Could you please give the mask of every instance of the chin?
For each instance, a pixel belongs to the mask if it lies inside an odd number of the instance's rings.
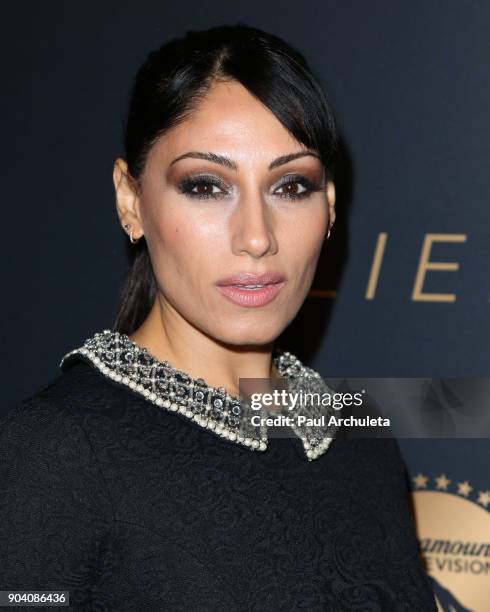
[[[260,324],[250,325],[245,325],[240,330],[235,323],[235,330],[232,322],[229,327],[214,336],[225,344],[236,346],[253,345],[265,345],[275,341],[283,329],[278,327],[277,322],[273,325],[260,326]]]

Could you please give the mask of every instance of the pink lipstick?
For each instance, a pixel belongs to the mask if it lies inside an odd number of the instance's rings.
[[[279,273],[271,272],[260,274],[242,272],[218,281],[217,286],[219,291],[228,299],[235,304],[246,307],[260,307],[272,301],[278,294],[286,282],[285,277]]]

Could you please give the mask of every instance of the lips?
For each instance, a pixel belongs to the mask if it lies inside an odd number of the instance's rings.
[[[221,294],[236,305],[247,308],[264,306],[273,300],[279,293],[286,281],[284,276],[275,272],[268,272],[260,274],[256,274],[245,272],[241,272],[221,280],[217,284]]]
[[[261,274],[257,274],[246,272],[240,272],[218,281],[217,286],[227,286],[234,285],[238,286],[255,285],[269,285],[284,282],[285,278],[282,274],[275,272],[266,272]]]
[[[218,286],[217,289],[226,299],[238,306],[248,308],[252,308],[264,306],[272,301],[279,293],[285,284],[285,280],[284,282],[266,284],[256,288],[245,288],[244,286],[230,285]]]

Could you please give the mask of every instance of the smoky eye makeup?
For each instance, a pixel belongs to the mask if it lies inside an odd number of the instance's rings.
[[[205,174],[193,175],[188,174],[177,181],[177,188],[179,192],[191,198],[206,199],[215,199],[228,196],[232,192],[232,188],[226,183],[214,175]]]
[[[190,198],[194,198],[202,200],[213,199],[220,199],[228,197],[233,194],[233,187],[215,175],[204,173],[198,174],[186,174],[177,181],[177,188],[178,192]],[[271,186],[271,194],[278,197],[289,200],[296,200],[305,199],[314,193],[324,190],[326,186],[322,179],[310,178],[302,173],[291,173],[283,176],[281,179]]]
[[[301,199],[309,197],[312,193],[324,190],[326,186],[323,181],[309,178],[303,174],[299,173],[287,174],[274,186],[273,193],[277,193],[280,197],[291,199]],[[281,193],[280,189],[286,190]]]

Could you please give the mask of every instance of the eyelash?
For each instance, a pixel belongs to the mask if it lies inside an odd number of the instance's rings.
[[[191,198],[204,199],[217,199],[227,194],[217,193],[199,194],[192,191],[196,186],[203,185],[212,185],[224,189],[225,185],[212,176],[207,176],[203,175],[198,177],[186,177],[181,180],[178,186],[180,191]],[[303,175],[288,175],[284,181],[278,187],[278,189],[286,185],[298,183],[303,185],[306,190],[296,195],[282,193],[278,194],[280,197],[292,200],[296,200],[305,198],[311,195],[314,191],[319,191],[323,189],[322,185],[313,182]]]

